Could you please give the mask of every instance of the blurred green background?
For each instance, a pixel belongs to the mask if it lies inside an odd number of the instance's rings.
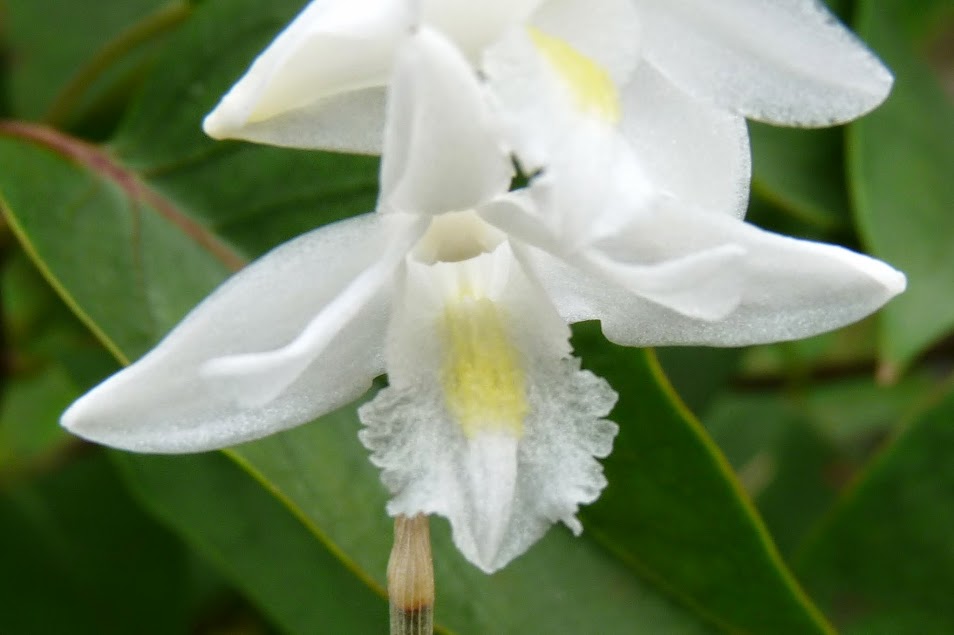
[[[197,633],[377,633],[385,629],[384,571],[391,539],[383,489],[359,442],[354,407],[303,427],[228,451],[177,457],[136,456],[87,444],[60,430],[57,416],[77,396],[150,347],[230,271],[292,236],[333,220],[374,209],[377,159],[214,142],[201,135],[200,119],[302,4],[302,0],[95,0],[9,0],[1,3],[0,146],[0,633],[7,635]],[[582,511],[585,533],[576,540],[561,526],[504,571],[488,578],[465,562],[451,545],[445,520],[434,519],[438,630],[443,633],[933,633],[954,634],[954,222],[954,0],[845,0],[829,4],[896,73],[895,91],[883,107],[847,127],[806,131],[751,125],[755,175],[749,221],[777,231],[846,245],[886,260],[908,274],[909,289],[878,315],[840,331],[804,341],[746,349],[626,349],[607,344],[594,324],[577,325],[573,345],[587,364],[623,395],[613,417],[622,427],[613,455],[604,462],[610,484],[600,501]]]

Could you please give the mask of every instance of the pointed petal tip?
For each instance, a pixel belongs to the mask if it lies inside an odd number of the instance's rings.
[[[857,254],[845,249],[849,257],[856,260],[858,267],[863,269],[882,286],[885,292],[885,302],[905,291],[907,287],[907,279],[904,273],[885,262],[876,258],[862,254]]]
[[[907,282],[906,275],[902,272],[890,267],[884,280],[885,285],[892,297],[905,291],[907,287]]]
[[[202,128],[204,133],[211,138],[218,140],[222,140],[227,138],[227,126],[223,125],[221,114],[218,108],[209,113],[202,121]]]
[[[217,140],[223,140],[232,138],[236,138],[236,134],[243,126],[247,122],[243,121],[241,117],[237,116],[234,108],[232,106],[227,94],[204,118],[202,122],[202,130],[210,137]]]

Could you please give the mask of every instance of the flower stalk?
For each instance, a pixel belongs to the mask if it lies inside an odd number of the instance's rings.
[[[431,635],[433,631],[433,611],[435,591],[428,516],[421,514],[411,517],[397,515],[394,525],[394,544],[389,560],[387,573],[390,610],[390,635]]]

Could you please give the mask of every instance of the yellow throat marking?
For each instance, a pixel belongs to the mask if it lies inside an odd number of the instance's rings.
[[[532,42],[557,72],[568,87],[574,98],[577,108],[581,111],[595,115],[613,124],[619,123],[621,115],[620,99],[615,84],[605,69],[593,60],[579,52],[564,40],[547,34],[531,26],[528,30]]]
[[[461,426],[465,435],[470,439],[481,432],[503,432],[519,438],[522,434],[524,419],[528,410],[525,389],[525,376],[519,362],[519,354],[508,339],[502,315],[493,301],[487,298],[464,297],[446,307],[443,320],[445,349],[445,360],[442,370],[442,377],[446,403],[451,414]]]

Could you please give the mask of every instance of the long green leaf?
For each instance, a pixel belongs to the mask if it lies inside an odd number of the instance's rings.
[[[122,467],[133,490],[159,518],[178,531],[199,551],[215,562],[232,581],[258,603],[285,631],[304,634],[325,632],[370,633],[378,631],[387,618],[387,607],[382,597],[355,577],[278,501],[221,453],[176,457],[141,456],[116,452],[112,458]]]
[[[922,5],[901,0],[867,0],[859,3],[858,31],[895,72],[896,82],[889,100],[873,113],[849,127],[848,159],[859,225],[873,252],[908,274],[908,290],[889,304],[883,312],[882,352],[885,377],[892,377],[905,368],[920,352],[954,328],[954,253],[950,244],[954,231],[954,181],[950,177],[954,164],[954,106],[917,50],[916,45],[897,25],[908,21],[907,14],[922,12]]]
[[[123,635],[134,633],[162,635],[187,632],[186,556],[173,536],[156,525],[134,504],[99,450],[94,452],[11,491],[0,490],[0,612],[0,632],[21,635],[46,635],[54,632],[81,635]]]
[[[954,632],[954,609],[949,599],[954,582],[954,467],[949,454],[954,444],[954,391],[949,388],[941,401],[917,417],[888,445],[845,495],[802,552],[798,567],[814,597],[842,624],[845,633],[864,635],[907,633],[940,634]]]
[[[121,359],[138,357],[230,269],[300,231],[367,209],[374,195],[375,159],[211,143],[199,133],[199,120],[259,48],[289,18],[293,2],[264,6],[253,0],[204,1],[176,36],[116,137],[106,148],[92,146],[49,129],[10,123],[0,129],[0,161],[11,168],[0,175],[3,212],[23,244],[67,302]],[[559,527],[505,571],[488,578],[463,561],[450,544],[446,522],[435,522],[439,621],[448,629],[464,632],[632,633],[705,632],[714,626],[737,632],[825,632],[827,627],[798,590],[715,448],[678,404],[647,356],[603,344],[592,344],[593,362],[626,393],[618,416],[623,427],[618,455],[607,464],[612,484],[605,500],[586,517],[593,530],[578,540]],[[386,494],[355,436],[358,424],[352,407],[313,424],[236,449],[230,455],[253,476],[359,579],[376,588],[382,585],[391,527],[382,507]],[[294,616],[260,587],[271,579],[246,562],[230,571],[268,611],[289,625]],[[187,516],[180,519],[180,529],[226,558],[227,537]],[[151,496],[191,493],[169,481],[154,481]],[[153,504],[168,511],[196,500],[167,498]],[[669,519],[655,529],[640,525],[645,519]],[[677,550],[678,540],[691,540],[692,549]],[[322,588],[322,570],[309,583]],[[673,486],[685,496],[663,496]],[[228,501],[228,492],[218,487],[216,496]]]
[[[627,563],[730,631],[761,633],[821,633],[829,631],[824,618],[812,607],[783,563],[771,539],[718,449],[673,393],[651,353],[625,350],[602,342],[591,329],[578,329],[578,345],[587,366],[608,379],[622,395],[614,413],[622,427],[613,453],[605,462],[609,485],[600,500],[584,512],[589,525],[605,545]],[[762,421],[748,421],[745,425],[760,426]]]

